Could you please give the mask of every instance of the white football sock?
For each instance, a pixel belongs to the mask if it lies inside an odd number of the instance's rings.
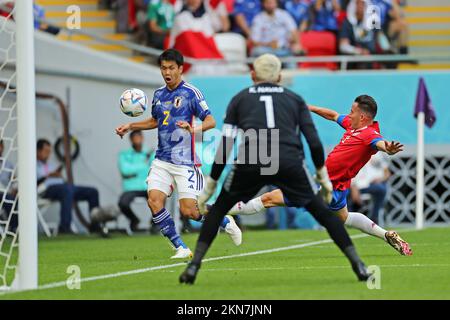
[[[258,197],[253,199],[246,203],[244,203],[241,201],[237,203],[232,207],[228,213],[228,214],[233,215],[250,215],[255,214],[264,209],[264,206],[262,202],[261,197]]]
[[[346,220],[344,225],[358,229],[367,234],[375,236],[386,241],[385,234],[387,231],[380,227],[371,220],[366,216],[358,212],[349,212]]]

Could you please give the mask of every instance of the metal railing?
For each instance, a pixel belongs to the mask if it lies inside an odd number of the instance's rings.
[[[280,58],[282,63],[326,63],[328,62],[340,64],[340,70],[347,70],[349,63],[369,63],[380,62],[403,63],[408,63],[417,64],[422,61],[431,62],[435,62],[450,61],[450,51],[448,56],[442,55],[417,55],[391,54],[359,56],[344,55],[322,56],[307,57],[305,56],[298,56],[284,57]],[[81,35],[90,37],[95,40],[107,44],[118,45],[126,47],[138,53],[148,55],[157,58],[162,52],[162,50],[140,45],[130,41],[109,39],[84,31],[62,27],[68,34],[69,41],[72,34]],[[234,64],[252,64],[256,58],[250,57],[243,59],[198,59],[189,57],[185,57],[185,62],[195,65],[214,65],[219,64],[223,65]]]
[[[417,64],[422,61],[431,62],[435,62],[450,61],[450,51],[448,56],[442,55],[419,55],[389,54],[361,56],[341,55],[308,57],[304,56],[295,56],[279,58],[284,63],[326,63],[328,62],[340,64],[340,70],[347,70],[349,63],[369,63],[380,62],[403,63],[408,63]],[[69,41],[72,35],[80,35],[89,37],[96,41],[106,44],[117,45],[125,47],[138,53],[147,55],[156,58],[163,52],[161,50],[145,46],[126,40],[117,40],[105,38],[94,34],[77,29],[70,29],[64,26],[61,29],[65,30],[68,34]],[[250,57],[243,59],[198,59],[189,57],[185,57],[185,62],[195,65],[212,65],[219,64],[223,65],[234,64],[252,64],[256,58]],[[40,20],[44,23],[52,25],[50,21]]]
[[[386,54],[380,55],[355,56],[347,55],[319,56],[310,57],[300,56],[283,57],[280,59],[282,63],[338,63],[340,71],[347,70],[349,63],[374,63],[378,62],[385,63],[406,63],[417,64],[424,61],[428,62],[437,62],[450,61],[450,51],[448,55],[437,55],[433,54],[427,55],[405,55],[394,54],[390,55]],[[149,47],[138,44],[131,41],[110,39],[88,32],[77,29],[70,29],[65,26],[57,26],[53,23],[45,19],[39,19],[38,21],[61,29],[68,33],[69,41],[73,35],[81,35],[91,38],[95,41],[106,44],[122,46],[132,50],[137,53],[150,56],[156,58],[163,52],[161,50]],[[242,64],[252,64],[256,58],[250,57],[243,59],[198,59],[190,57],[185,57],[185,62],[195,65],[219,65]]]

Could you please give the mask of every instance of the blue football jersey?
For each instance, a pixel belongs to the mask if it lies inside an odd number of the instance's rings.
[[[188,122],[192,125],[196,116],[203,121],[207,115],[211,114],[203,95],[197,88],[183,81],[174,90],[170,90],[165,86],[156,90],[153,97],[151,116],[158,121],[158,146],[155,158],[167,162],[178,165],[185,165],[192,166],[197,163],[196,159],[193,135],[176,125],[177,121],[184,121]]]

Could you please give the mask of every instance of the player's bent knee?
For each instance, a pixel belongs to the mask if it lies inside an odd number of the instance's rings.
[[[199,216],[200,214],[198,210],[197,205],[194,201],[194,203],[189,202],[189,203],[180,202],[180,213],[185,217],[190,218],[196,220]]]
[[[344,224],[345,222],[346,221],[348,217],[348,213],[344,212],[339,212],[337,215],[340,221],[342,221]]]
[[[265,208],[268,208],[276,206],[283,206],[284,202],[283,195],[280,189],[277,189],[270,192],[266,193],[261,196],[261,200]]]
[[[192,207],[188,208],[185,207],[185,208],[180,209],[181,214],[185,217],[190,218],[196,220],[198,219],[199,215],[199,213],[197,209]]]
[[[160,211],[164,206],[164,199],[158,196],[152,195],[150,192],[147,203],[153,214],[154,214]]]

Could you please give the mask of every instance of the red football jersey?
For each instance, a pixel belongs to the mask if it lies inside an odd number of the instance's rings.
[[[331,181],[335,190],[345,190],[349,188],[351,183],[351,179],[355,177],[363,166],[370,160],[371,156],[377,152],[376,143],[383,139],[380,133],[378,122],[375,121],[372,125],[355,130],[351,128],[351,122],[348,115],[340,115],[337,122],[346,130],[339,144],[331,151],[326,160],[326,165],[329,175]]]

